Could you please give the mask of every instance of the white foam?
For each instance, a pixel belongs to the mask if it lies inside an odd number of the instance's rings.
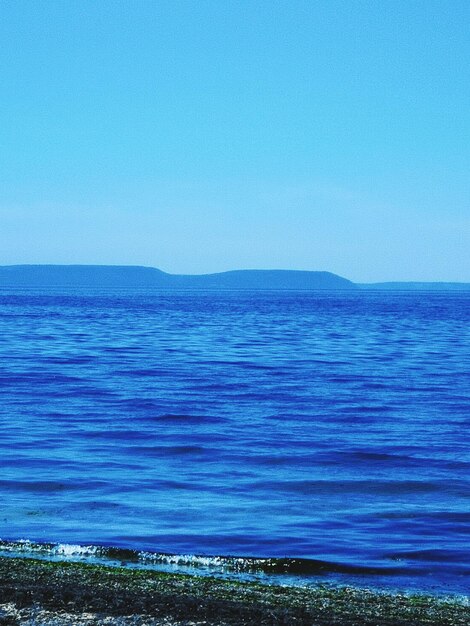
[[[82,557],[97,556],[99,548],[94,546],[85,546],[70,544],[59,544],[51,549],[51,554],[54,555],[68,557],[75,557],[79,556]]]
[[[256,559],[256,564],[250,559],[239,557],[222,557],[212,556],[208,557],[192,555],[185,555],[155,554],[147,552],[139,552],[139,560],[144,563],[164,564],[172,566],[225,570],[240,571],[256,569],[269,561],[266,559]]]

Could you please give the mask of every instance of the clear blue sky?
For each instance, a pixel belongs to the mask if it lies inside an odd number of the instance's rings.
[[[198,273],[239,268],[290,268],[333,271],[357,281],[400,280],[470,280],[470,2],[466,0],[268,0],[128,0],[31,0],[3,0],[0,6],[0,263],[81,263],[153,265],[170,272]]]

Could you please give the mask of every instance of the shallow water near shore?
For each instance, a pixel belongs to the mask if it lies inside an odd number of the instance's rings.
[[[467,435],[470,422],[470,293],[310,292],[257,292],[192,293],[5,290],[0,291],[1,360],[0,365],[0,443],[1,551],[13,553],[18,539],[66,545],[111,546],[127,550],[113,560],[132,562],[131,554],[153,554],[154,566],[244,576],[285,576],[287,581],[345,581],[447,593],[468,593],[470,569],[470,454]],[[79,555],[64,547],[60,558],[98,558],[99,547]],[[217,555],[244,557],[224,562]]]

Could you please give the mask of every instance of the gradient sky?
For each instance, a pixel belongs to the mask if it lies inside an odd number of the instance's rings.
[[[356,281],[403,280],[470,281],[470,2],[466,0],[316,0],[157,0],[151,1],[3,0],[0,10],[0,264],[35,263],[149,264],[174,273],[198,273],[240,268],[289,268],[333,271]]]

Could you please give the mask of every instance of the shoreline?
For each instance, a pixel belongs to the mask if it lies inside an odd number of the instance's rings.
[[[332,588],[321,586],[314,588],[287,587],[204,577],[81,563],[37,560],[29,558],[0,557],[0,625],[38,624],[61,626],[102,624],[146,626],[203,624],[209,626],[328,626],[468,626],[470,622],[470,605],[464,600],[371,591],[352,587]]]

